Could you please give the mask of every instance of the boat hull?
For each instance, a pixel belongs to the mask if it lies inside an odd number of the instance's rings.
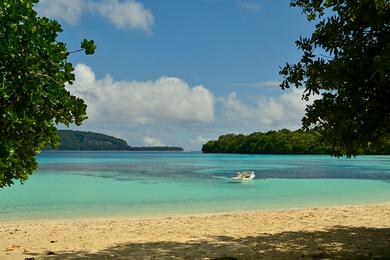
[[[250,176],[246,177],[244,177],[243,178],[242,173],[238,172],[237,175],[237,176],[231,178],[231,182],[237,183],[252,182],[255,177],[255,176],[254,172],[251,172]]]
[[[234,183],[244,183],[253,181],[253,177],[252,179],[247,179],[243,180],[241,179],[237,180],[239,179],[235,180],[237,179],[231,179],[231,182]]]

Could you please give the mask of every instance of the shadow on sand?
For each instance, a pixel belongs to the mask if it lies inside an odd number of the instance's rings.
[[[325,231],[308,232],[306,231],[286,232],[274,234],[261,234],[252,237],[235,238],[228,236],[224,236],[210,237],[206,240],[195,240],[187,243],[173,242],[131,243],[120,244],[110,247],[98,252],[90,252],[84,251],[72,252],[54,252],[56,255],[44,256],[43,259],[137,259],[390,259],[390,228],[356,228],[339,226]]]

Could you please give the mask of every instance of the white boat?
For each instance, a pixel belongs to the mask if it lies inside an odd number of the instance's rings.
[[[252,181],[255,177],[255,175],[254,171],[240,171],[236,173],[236,176],[232,177],[231,180],[233,182],[239,183]]]

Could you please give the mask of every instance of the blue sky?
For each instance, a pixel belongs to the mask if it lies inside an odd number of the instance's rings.
[[[77,79],[74,85],[67,88],[73,93],[85,99],[88,106],[89,119],[78,129],[102,132],[123,138],[131,145],[177,145],[189,150],[199,150],[202,143],[225,133],[245,133],[283,128],[297,129],[306,106],[300,99],[300,92],[296,90],[283,91],[276,85],[281,79],[278,74],[279,68],[287,62],[296,62],[300,55],[293,42],[301,36],[309,35],[314,29],[299,9],[289,7],[289,1],[254,0],[250,1],[220,0],[162,0],[43,0],[36,9],[40,14],[56,19],[63,25],[64,32],[58,37],[67,44],[69,50],[77,49],[83,38],[94,39],[97,45],[96,55],[86,56],[80,53],[71,55],[71,61],[75,66]]]

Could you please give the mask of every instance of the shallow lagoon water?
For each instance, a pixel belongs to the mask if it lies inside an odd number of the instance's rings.
[[[390,156],[361,156],[355,159],[338,159],[327,156],[311,155],[257,155],[205,154],[194,152],[85,152],[70,151],[64,152],[52,151],[42,153],[38,158],[40,170],[23,185],[18,184],[0,191],[0,219],[68,218],[73,217],[139,216],[224,212],[328,206],[355,204],[368,204],[390,201]],[[252,183],[236,184],[228,182],[236,170],[251,169],[256,171],[256,178]]]

